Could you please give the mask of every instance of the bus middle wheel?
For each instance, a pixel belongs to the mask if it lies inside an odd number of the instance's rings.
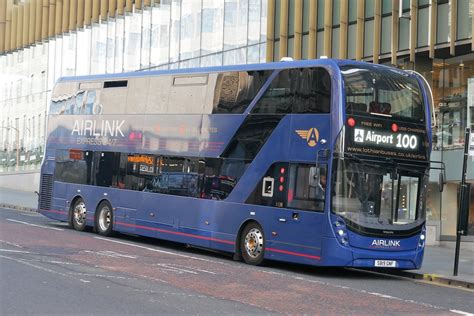
[[[111,205],[106,201],[104,201],[99,204],[96,214],[96,218],[95,219],[96,221],[95,226],[97,233],[103,236],[110,236],[112,235],[113,223],[113,214]]]

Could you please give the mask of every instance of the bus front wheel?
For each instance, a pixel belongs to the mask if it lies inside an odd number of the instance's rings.
[[[73,228],[78,231],[83,231],[86,227],[86,217],[87,211],[85,203],[83,199],[81,198],[80,198],[76,200],[72,209],[71,219]]]
[[[113,223],[113,214],[111,205],[106,201],[104,201],[100,203],[96,213],[96,217],[95,219],[96,221],[95,226],[97,233],[103,236],[110,236],[112,235]]]
[[[263,230],[259,224],[254,222],[252,222],[247,224],[242,232],[240,243],[240,247],[243,259],[248,264],[255,265],[261,265],[264,259],[265,240]]]

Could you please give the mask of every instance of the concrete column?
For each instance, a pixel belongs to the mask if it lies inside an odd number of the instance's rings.
[[[41,0],[42,4],[42,9],[41,28],[41,40],[45,40],[48,38],[49,34],[50,15],[50,11],[49,0]]]
[[[309,34],[308,49],[309,47],[308,58],[311,59],[316,59],[317,53],[317,12],[318,8],[317,5],[317,1],[310,1],[309,11]]]
[[[382,0],[375,0],[374,11],[374,32],[373,37],[374,35],[373,42],[374,40],[373,49],[373,63],[379,63],[380,48],[380,44],[381,38],[380,39],[381,31],[381,14]]]
[[[418,7],[418,1],[416,0],[411,0],[411,9],[410,13],[411,17],[410,22],[411,27],[410,30],[410,62],[414,63],[415,61],[415,57],[417,42],[417,36],[418,32],[417,29]]]
[[[124,15],[124,12],[125,0],[117,0],[117,15]]]
[[[109,17],[110,17],[114,18],[116,14],[117,0],[109,0]]]
[[[339,56],[337,56],[341,59],[346,59],[347,57],[347,51],[348,17],[348,0],[341,0],[340,5],[340,24],[339,45]]]
[[[126,0],[125,4],[126,3],[125,11],[129,13],[131,13],[133,10],[133,0]]]
[[[397,65],[397,53],[398,49],[399,29],[399,0],[393,0],[392,3],[392,28],[391,49],[391,62],[393,65]]]
[[[35,32],[34,36],[35,42],[41,42],[42,26],[42,7],[43,3],[42,0],[33,0],[36,2],[35,11],[36,18],[35,19]]]
[[[92,17],[92,0],[85,0],[84,15],[84,26],[89,26],[91,25]]]
[[[21,47],[24,48],[28,46],[29,30],[30,10],[30,3],[26,1],[23,5],[23,24],[22,28],[23,30],[22,34]]]
[[[6,25],[7,5],[7,0],[0,0],[0,54],[4,53],[5,51],[5,39]]]
[[[289,3],[288,5],[289,0],[281,0],[280,15],[280,38],[279,57],[280,59],[288,55],[288,19]]]
[[[100,5],[100,0],[92,0],[92,17],[91,22],[94,23],[99,23]]]
[[[356,60],[362,60],[363,56],[364,40],[365,16],[365,0],[358,0],[357,3],[357,15],[356,36]]]
[[[63,0],[56,0],[55,20],[54,35],[58,35],[62,34],[62,24],[63,4]]]
[[[142,0],[135,0],[135,9],[137,10],[141,10],[142,8]]]
[[[73,31],[76,30],[77,26],[77,21],[78,13],[77,15],[78,0],[70,0],[69,22],[68,29],[69,31]]]
[[[11,38],[12,18],[12,13],[13,5],[12,0],[7,0],[6,15],[5,34],[5,38],[4,36],[5,42],[4,52],[10,52],[8,51],[12,50],[11,45]]]
[[[62,33],[67,33],[69,30],[69,26],[70,8],[70,0],[63,0],[63,4],[62,21]]]
[[[456,0],[451,0],[451,19],[450,40],[450,55],[454,56],[455,54],[455,45],[457,33],[457,15],[458,1]],[[463,1],[468,1],[466,0],[460,0]],[[472,7],[472,2],[471,5]]]
[[[33,45],[35,41],[35,37],[36,17],[36,0],[30,0],[29,5],[30,5],[29,12],[29,20],[28,41],[28,45]]]
[[[332,41],[332,18],[333,0],[327,0],[325,1],[324,26],[324,55],[330,58],[332,57],[331,47]]]
[[[430,23],[430,38],[429,43],[430,41],[429,52],[429,58],[433,59],[434,57],[434,47],[436,43],[436,39],[437,21],[437,0],[432,0],[431,6]]]
[[[13,5],[12,8],[11,28],[10,41],[10,50],[13,51],[17,49],[16,41],[16,37],[18,24],[18,5]]]
[[[15,48],[19,50],[22,46],[23,28],[24,9],[24,5],[18,5],[17,23],[16,34]]]
[[[275,31],[274,33],[275,25],[275,0],[268,0],[267,26],[267,40],[266,57],[266,61],[269,62],[273,61],[274,51],[274,41]],[[122,1],[124,0],[120,0],[118,1]]]
[[[295,22],[294,28],[295,32],[294,37],[294,51],[293,58],[298,60],[302,58],[302,53],[303,19],[303,0],[295,0],[295,11],[294,24]]]
[[[103,21],[107,21],[108,15],[108,11],[109,7],[108,0],[101,0],[100,3],[100,19]]]
[[[55,34],[55,29],[56,9],[56,1],[54,0],[49,0],[49,14],[48,33],[48,37],[53,37]]]
[[[84,0],[77,0],[77,19],[76,26],[79,30],[80,29],[84,28],[85,18],[85,7],[86,1]]]

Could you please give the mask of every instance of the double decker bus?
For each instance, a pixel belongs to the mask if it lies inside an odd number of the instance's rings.
[[[421,76],[385,66],[351,61],[322,59],[313,60],[179,70],[141,72],[61,78],[54,87],[48,118],[48,132],[45,156],[41,171],[39,212],[50,218],[66,222],[79,232],[91,226],[99,234],[106,236],[118,232],[153,237],[234,254],[234,258],[256,265],[267,259],[322,266],[369,267],[386,267],[402,269],[419,269],[423,258],[425,238],[425,208],[431,143],[430,90]]]

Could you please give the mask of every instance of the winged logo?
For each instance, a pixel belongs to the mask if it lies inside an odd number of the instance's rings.
[[[319,132],[317,128],[311,128],[307,130],[295,130],[295,131],[301,138],[305,140],[310,147],[315,147],[319,139]]]

